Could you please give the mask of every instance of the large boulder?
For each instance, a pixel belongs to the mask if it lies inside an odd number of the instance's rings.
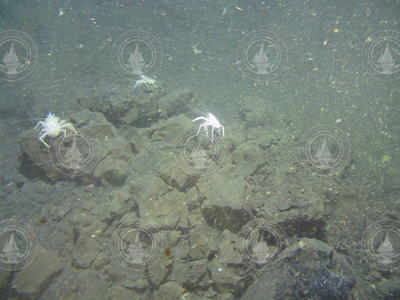
[[[260,276],[256,278],[255,282],[247,289],[242,299],[261,300],[267,299],[271,300],[292,299],[346,299],[354,284],[354,279],[351,271],[351,267],[343,256],[335,251],[331,246],[321,241],[308,238],[304,238],[286,249],[280,254],[279,262],[274,265],[269,265],[267,270]]]
[[[203,201],[201,208],[202,214],[209,226],[214,227],[222,231],[227,229],[234,233],[238,232],[251,218],[251,217],[244,205],[244,201],[249,193],[248,184],[242,177],[237,175],[241,173],[237,168],[232,165],[228,165],[226,168],[206,177],[202,177],[197,184],[199,196]]]
[[[22,151],[21,168],[23,171],[28,163],[30,171],[35,166],[40,170],[39,174],[43,177],[54,181],[58,180],[79,178],[81,183],[91,183],[98,182],[115,186],[119,186],[123,184],[129,172],[128,164],[131,153],[128,141],[122,138],[117,135],[117,130],[101,113],[93,112],[86,109],[74,114],[71,118],[73,125],[78,132],[77,137],[73,141],[72,136],[68,136],[64,140],[60,140],[62,135],[54,138],[50,137],[46,138],[51,148],[44,147],[36,138],[34,130],[28,130],[21,135],[19,141]],[[71,161],[71,165],[66,163]],[[30,176],[27,171],[26,176]],[[78,164],[75,160],[79,160]]]

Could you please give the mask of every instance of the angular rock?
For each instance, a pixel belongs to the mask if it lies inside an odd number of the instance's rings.
[[[64,264],[52,251],[43,248],[39,254],[36,257],[29,266],[16,273],[16,275],[12,283],[16,288],[19,293],[28,294],[34,294],[46,289],[49,284],[60,274],[63,268]]]
[[[305,176],[302,170],[295,168],[296,164],[296,159],[290,151],[282,151],[290,144],[289,148],[296,147],[290,139],[286,136],[276,140],[276,145],[266,148],[269,158],[263,163],[258,166],[253,173],[246,177],[246,181],[251,185],[251,194],[246,204],[255,212],[261,215],[267,220],[271,220],[279,225],[288,233],[293,234],[300,233],[304,234],[312,230],[323,222],[322,218],[325,212],[325,196],[324,191],[319,187],[328,185],[328,182],[317,179],[311,176]],[[261,144],[267,142],[259,138],[257,143]]]
[[[265,153],[264,154],[255,143],[254,141],[248,141],[239,145],[232,154],[232,158],[235,165],[239,167],[241,171],[242,177],[249,176],[254,173],[257,169],[259,167],[266,163],[266,158],[264,157]]]
[[[145,174],[139,177],[137,175],[133,178],[129,176],[127,185],[129,189],[129,193],[132,194],[138,203],[146,202],[150,200],[151,198],[155,198],[160,197],[168,193],[171,189],[171,187],[165,184],[163,180],[160,177],[153,174]]]
[[[127,177],[130,170],[129,165],[126,159],[126,154],[122,153],[119,151],[113,151],[103,160],[97,165],[93,173],[93,175],[97,178],[104,184],[108,183],[113,186],[119,186],[123,185]]]
[[[184,293],[183,297],[185,297],[182,299],[198,300],[205,300],[205,298],[204,297],[191,292],[186,292],[188,293]],[[208,299],[207,297],[206,299]]]
[[[117,129],[105,118],[103,114],[96,112],[92,112],[86,108],[82,110],[75,113],[71,116],[71,120],[75,123],[77,127],[82,129],[90,138],[102,141],[109,139],[115,138],[117,135]]]
[[[129,227],[134,225],[138,223],[139,222],[139,218],[138,218],[136,210],[131,212],[126,213],[128,214],[123,215],[123,217],[119,220],[119,224],[123,227]]]
[[[235,245],[238,238],[235,234],[233,234],[227,230],[224,230],[222,234],[222,238],[219,245],[219,257],[221,261],[222,262],[228,265],[240,265],[243,261],[243,256],[236,250],[236,246]]]
[[[181,234],[181,238],[175,245],[167,246],[161,246],[166,243],[161,241],[160,240],[160,244],[165,256],[175,258],[181,258],[187,256],[188,242],[187,240],[182,238],[182,232]],[[164,233],[166,231],[164,231],[160,233]]]
[[[400,276],[397,274],[393,274],[393,278],[386,279],[382,280],[376,284],[376,288],[384,295],[385,295],[389,300],[391,295],[399,295],[400,292],[399,287],[399,282]]]
[[[152,123],[157,123],[162,118],[162,110],[160,107],[161,103],[164,99],[166,92],[161,88],[151,90],[149,89],[149,93],[143,93],[138,97],[129,99],[131,104],[130,108],[123,113],[119,114],[111,114],[114,118],[117,116],[119,122],[125,124],[133,125],[133,126],[141,128],[146,127],[150,127]]]
[[[110,122],[117,125],[122,123],[121,119],[135,104],[134,99],[119,99],[119,101],[107,101],[98,96],[94,95],[87,96],[77,97],[77,102],[82,108],[87,109],[93,112],[102,113],[107,119]]]
[[[124,280],[121,284],[121,286],[127,289],[133,290],[137,292],[143,293],[145,290],[149,288],[149,281],[144,278],[136,278],[134,279],[130,279]]]
[[[119,135],[127,141],[129,142],[129,147],[132,154],[136,156],[141,154],[143,157],[147,157],[145,155],[149,152],[149,148],[151,148],[150,141],[147,130],[129,126],[124,126],[119,128]]]
[[[184,229],[188,227],[188,210],[185,199],[185,194],[175,190],[172,190],[171,192],[164,195],[159,198],[150,200],[139,204],[140,216],[141,216],[140,223],[144,228],[160,230]]]
[[[220,293],[227,293],[231,292],[235,294],[242,287],[241,283],[243,280],[239,274],[238,269],[233,268],[224,263],[217,257],[209,263],[208,267],[210,274],[211,279],[215,285],[215,289]]]
[[[167,299],[179,299],[183,294],[185,290],[185,289],[175,282],[171,281],[169,281],[161,285],[157,291],[155,291],[155,299],[160,299],[158,300]]]
[[[208,257],[210,253],[216,253],[218,249],[219,234],[212,230],[207,226],[197,226],[189,231],[189,245],[188,254],[191,259],[196,260],[202,259]]]
[[[142,299],[139,297],[142,297],[142,294],[131,289],[126,288],[117,286],[113,286],[108,288],[107,295],[111,298],[109,299],[127,300],[138,299]]]
[[[99,253],[96,258],[91,267],[95,270],[100,271],[98,270],[102,270],[105,266],[112,264],[112,259],[107,252],[99,252]]]
[[[172,273],[170,277],[170,280],[176,281],[180,284],[187,289],[199,288],[199,287],[203,286],[202,281],[207,278],[208,267],[208,261],[209,260],[205,259],[189,262],[176,261],[173,266]],[[207,284],[210,285],[210,283]]]
[[[189,90],[178,90],[175,92],[164,95],[160,104],[160,108],[162,112],[162,118],[170,118],[173,116],[185,113],[192,110],[190,106],[193,102],[194,98],[194,93]]]
[[[116,128],[110,123],[106,119],[102,114],[90,111],[86,109],[74,114],[71,118],[71,123],[78,132],[78,138],[75,138],[76,144],[73,144],[70,139],[56,143],[61,136],[57,137],[47,137],[46,141],[50,144],[50,148],[45,147],[36,138],[38,132],[33,129],[23,132],[18,140],[22,150],[21,160],[21,170],[27,177],[33,176],[23,170],[33,164],[38,167],[38,178],[46,177],[52,180],[58,180],[72,178],[79,176],[80,182],[93,183],[96,179],[104,183],[105,182],[116,185],[120,185],[127,176],[127,154],[129,154],[129,145],[127,141],[118,137]],[[74,149],[68,143],[72,145],[76,145],[74,155],[80,158],[84,158],[82,165],[78,164],[80,168],[76,169],[70,168],[66,165],[68,150]],[[94,176],[98,178],[93,178],[93,173],[95,168],[97,169]],[[56,147],[67,148],[61,150]],[[101,162],[100,166],[97,165]]]
[[[70,223],[75,225],[76,226],[82,226],[82,227],[91,225],[96,219],[96,217],[92,215],[90,211],[79,207],[75,207],[77,208],[72,208],[65,217],[66,217],[66,220],[70,221]]]
[[[177,189],[182,192],[186,192],[196,184],[198,177],[196,176],[192,176],[183,171],[177,164],[173,159],[169,164],[164,164],[160,169],[158,173],[165,183]]]
[[[196,184],[199,192],[199,196],[204,199],[201,209],[203,216],[207,222],[208,226],[217,228],[222,231],[227,229],[234,233],[238,232],[251,218],[251,217],[243,205],[248,194],[248,184],[241,176],[233,177],[232,174],[227,174],[222,172],[218,172],[204,178]]]
[[[174,116],[185,113],[191,110],[190,106],[193,102],[194,96],[193,92],[186,90],[177,90],[177,92],[167,93],[162,89],[155,89],[150,93],[141,95],[140,99],[131,99],[131,103],[133,103],[121,118],[124,123],[133,125],[137,127],[147,127],[158,122],[159,120],[168,119]]]
[[[100,247],[96,240],[92,238],[82,238],[75,244],[72,255],[73,259],[73,266],[79,269],[86,269],[90,268],[98,255],[100,251]]]
[[[130,196],[127,192],[120,190],[113,190],[107,198],[108,202],[96,206],[92,211],[92,213],[103,218],[113,218],[117,216],[121,215],[127,212],[127,202],[129,202]]]
[[[276,218],[278,223],[287,233],[304,232],[310,230],[310,224],[318,224],[324,215],[325,207],[323,198],[317,194],[309,190],[301,190],[296,186],[292,186],[287,184],[283,184],[276,188],[276,191],[269,197],[268,201],[264,201],[264,204],[261,210],[266,219]]]
[[[197,225],[205,225],[206,223],[201,213],[200,207],[201,205],[201,200],[199,197],[197,190],[193,188],[186,192],[186,199],[189,210],[191,213],[190,224],[194,226]]]
[[[173,230],[165,230],[154,233],[153,237],[156,242],[157,240],[157,242],[158,247],[165,248],[163,249],[168,248],[172,249],[176,247],[181,240],[182,238],[182,233],[181,231]]]
[[[256,300],[273,299],[347,299],[348,294],[354,285],[354,278],[352,277],[351,267],[341,255],[334,251],[332,247],[325,243],[314,239],[305,238],[285,249],[281,254],[281,259],[279,264],[269,266],[267,271],[252,284],[243,295],[243,299],[251,299]]]
[[[40,299],[69,299],[73,300],[86,299],[92,299],[95,294],[97,298],[103,300],[107,299],[107,293],[108,289],[107,284],[98,271],[88,270],[77,270],[73,268],[67,267],[58,277],[53,280],[49,286],[40,297]]]
[[[190,119],[184,115],[181,114],[170,118],[159,123],[152,125],[151,130],[150,137],[152,141],[161,141],[169,144],[169,146],[176,147],[180,147],[184,140],[182,139],[184,135],[183,134],[187,129],[192,127],[193,125]]]
[[[22,173],[25,174],[24,169],[24,165],[32,166],[32,164],[40,169],[36,172],[38,178],[43,175],[52,180],[58,180],[63,178],[63,174],[58,171],[50,160],[48,151],[42,147],[40,142],[36,139],[34,131],[31,130],[24,133],[20,136],[19,143],[21,147],[22,153],[20,159],[22,163],[20,167]],[[31,171],[34,168],[30,167]]]
[[[159,286],[166,281],[172,270],[172,266],[173,260],[168,258],[169,257],[162,257],[158,262],[149,266],[146,273],[150,283],[155,286]]]
[[[111,101],[107,101],[110,97],[98,95],[93,95],[81,97],[77,99],[80,106],[94,112],[100,112],[112,123],[117,125],[126,124],[132,125],[138,127],[147,127],[161,119],[166,119],[179,114],[184,113],[189,111],[194,98],[193,92],[186,90],[179,90],[174,93],[167,93],[160,83],[158,88],[146,87],[138,91],[141,95],[138,97],[120,97]]]
[[[218,300],[233,300],[235,299],[234,295],[233,295],[230,293],[224,293],[222,294],[218,294],[215,299]]]

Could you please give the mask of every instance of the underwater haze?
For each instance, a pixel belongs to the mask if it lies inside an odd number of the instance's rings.
[[[242,0],[52,0],[0,0],[0,299],[191,300],[271,300],[294,299],[314,300],[337,299],[351,300],[400,299],[400,25],[400,0],[284,0],[280,1]]]

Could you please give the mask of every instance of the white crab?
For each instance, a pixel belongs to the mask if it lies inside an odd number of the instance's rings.
[[[40,125],[41,127],[40,134],[38,138],[45,146],[50,147],[44,140],[45,136],[54,137],[52,138],[59,136],[60,133],[63,133],[65,138],[67,133],[67,129],[73,130],[74,134],[78,134],[72,124],[67,122],[64,120],[60,120],[60,118],[55,116],[55,114],[49,113],[45,117],[44,121],[39,121],[35,127],[34,129],[37,129]]]
[[[222,126],[216,117],[211,113],[207,113],[206,116],[202,116],[194,119],[191,121],[194,122],[200,120],[204,120],[204,122],[200,125],[196,135],[199,135],[201,128],[205,128],[204,129],[208,138],[208,127],[211,127],[211,140],[213,143],[214,130],[216,129],[220,135],[224,136],[224,126]]]
[[[158,87],[155,82],[155,79],[152,78],[141,74],[140,79],[136,80],[136,81],[133,87],[133,91],[136,87],[143,85],[148,86]]]

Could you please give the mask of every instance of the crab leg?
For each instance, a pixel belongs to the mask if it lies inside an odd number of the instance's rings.
[[[199,134],[201,130],[202,127],[203,129],[204,125],[202,125],[204,124],[200,125],[198,130],[196,136],[199,135]],[[207,135],[207,130],[206,133]],[[206,128],[205,129],[206,131]]]
[[[60,132],[62,132],[64,137],[65,138],[67,134],[67,133],[66,129],[61,129]]]
[[[64,126],[67,128],[69,128],[75,133],[73,134],[77,135],[77,132],[72,124],[68,123]]]
[[[131,89],[133,90],[142,82],[139,80],[138,79],[133,87],[133,85],[132,83],[133,88]]]
[[[50,148],[50,146],[44,141],[44,137],[48,134],[47,133],[43,133],[39,138],[40,141],[44,144],[45,144],[46,147]]]
[[[35,129],[36,129],[40,126],[38,125],[42,125],[44,128],[45,125],[43,121],[39,121],[34,128]]]
[[[207,121],[207,118],[203,117],[199,117],[192,120],[192,122],[194,122],[198,120],[203,120]]]

